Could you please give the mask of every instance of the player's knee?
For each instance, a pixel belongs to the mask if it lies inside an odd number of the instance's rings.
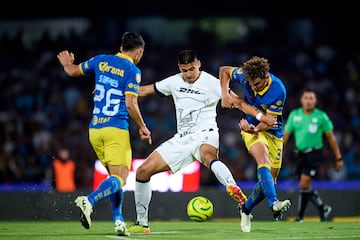
[[[151,175],[151,173],[147,170],[148,169],[142,166],[141,165],[138,169],[137,167],[136,174],[136,179],[143,180],[143,181],[148,180],[150,179]]]

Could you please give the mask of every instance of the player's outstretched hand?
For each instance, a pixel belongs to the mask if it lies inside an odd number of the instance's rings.
[[[60,63],[64,66],[71,64],[73,64],[75,59],[75,57],[73,53],[68,51],[69,50],[65,50],[60,52],[57,54],[57,57]]]

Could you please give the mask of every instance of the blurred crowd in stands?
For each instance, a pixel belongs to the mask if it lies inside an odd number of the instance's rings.
[[[41,38],[35,41],[29,46],[25,44],[21,28],[16,35],[1,34],[0,40],[0,183],[16,183],[53,182],[52,162],[58,150],[64,147],[68,148],[76,165],[75,177],[77,188],[88,188],[92,186],[95,156],[88,141],[88,125],[92,108],[92,98],[93,80],[91,76],[73,79],[66,76],[56,58],[57,52],[66,49],[74,52],[77,63],[97,53],[117,53],[122,32],[129,30],[123,25],[115,29],[106,28],[99,24],[93,24],[84,34],[61,35],[54,40],[45,29]],[[272,72],[284,80],[288,93],[284,113],[285,119],[292,108],[299,107],[299,95],[302,89],[308,86],[316,90],[318,98],[318,106],[327,112],[335,125],[335,134],[342,150],[345,166],[341,172],[335,172],[334,167],[335,160],[330,147],[324,147],[324,159],[319,178],[325,180],[360,180],[360,52],[357,46],[352,47],[343,42],[337,43],[325,37],[315,37],[309,40],[292,40],[287,28],[280,36],[269,27],[262,32],[250,35],[244,39],[225,43],[217,41],[216,33],[193,29],[188,31],[188,43],[163,46],[155,42],[143,31],[146,45],[143,61],[138,65],[142,70],[142,84],[151,83],[177,71],[176,58],[180,49],[191,48],[197,51],[203,68],[217,76],[219,65],[238,65],[253,55],[263,56],[269,59]],[[256,164],[246,151],[240,136],[237,124],[242,116],[241,112],[231,109],[222,109],[219,105],[218,114],[218,121],[220,129],[220,157],[230,168],[237,180],[255,180]],[[172,100],[151,96],[140,99],[140,106],[147,124],[152,133],[153,143],[150,147],[139,139],[136,128],[132,125],[133,158],[144,158],[160,143],[172,135],[176,128]],[[292,156],[293,144],[291,140],[284,153],[280,180],[293,180],[295,163]],[[201,171],[201,184],[205,186],[216,185],[216,181],[209,171]],[[108,34],[112,36],[111,41],[107,38]]]

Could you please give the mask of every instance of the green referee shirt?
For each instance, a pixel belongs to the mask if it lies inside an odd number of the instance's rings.
[[[327,114],[323,111],[317,108],[315,108],[313,112],[309,114],[304,114],[302,108],[298,108],[291,111],[286,122],[284,130],[290,133],[290,134],[294,133],[295,146],[298,151],[303,151],[310,148],[323,148],[323,135],[325,132],[332,131],[334,127],[332,122],[329,118]]]

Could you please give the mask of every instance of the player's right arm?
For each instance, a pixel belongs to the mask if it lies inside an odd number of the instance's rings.
[[[151,95],[155,94],[155,91],[154,84],[150,84],[148,85],[141,86],[140,85],[139,90],[138,96],[141,97],[149,95]]]
[[[68,51],[69,50],[65,50],[60,52],[57,54],[57,57],[59,61],[62,65],[64,69],[64,70],[68,76],[75,77],[83,75],[79,65],[75,64],[74,63],[75,57],[73,53]]]

